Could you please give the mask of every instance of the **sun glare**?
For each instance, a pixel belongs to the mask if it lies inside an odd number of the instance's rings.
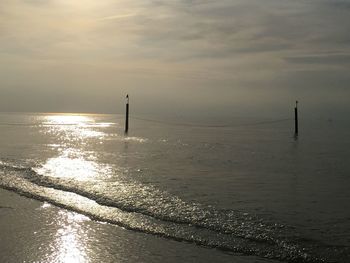
[[[80,226],[81,222],[85,221],[89,219],[82,215],[75,214],[71,212],[62,211],[58,214],[63,218],[58,222],[61,227],[57,232],[56,237],[57,255],[56,262],[77,263],[88,262],[88,257],[85,250],[86,248],[81,235],[85,236],[86,234]]]
[[[68,178],[73,178],[79,180],[97,179],[102,176],[106,177],[111,174],[110,167],[101,165],[91,160],[87,160],[82,157],[76,157],[78,156],[70,157],[64,154],[57,157],[48,159],[46,163],[40,168],[37,168],[36,171],[40,174],[53,177]]]
[[[94,121],[93,119],[88,117],[89,116],[77,115],[52,115],[50,116],[46,116],[47,124],[62,124],[60,125],[74,124],[76,125],[89,123]]]

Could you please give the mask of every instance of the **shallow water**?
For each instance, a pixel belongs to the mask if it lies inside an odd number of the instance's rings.
[[[260,263],[272,262],[252,256],[247,256],[228,253],[223,253],[218,250],[176,241],[138,232],[130,231],[112,224],[107,224],[92,220],[85,216],[65,209],[61,209],[49,204],[21,197],[13,193],[1,189],[0,194],[0,204],[10,204],[5,207],[0,207],[0,229],[1,233],[0,240],[0,262],[49,262],[56,263],[78,262],[82,263],[93,262],[124,262],[129,263],[136,262],[215,262]]]
[[[223,120],[219,122],[204,120],[190,123],[168,120],[164,123],[132,118],[129,136],[123,135],[123,116],[112,115],[26,114],[0,114],[0,183],[1,187],[84,214],[94,219],[122,226],[129,230],[232,252],[291,262],[348,262],[350,258],[350,194],[348,190],[350,185],[348,157],[350,153],[349,123],[342,121],[307,120],[300,124],[300,136],[296,141],[291,131],[293,123],[289,119],[278,122],[273,120],[247,119]]]

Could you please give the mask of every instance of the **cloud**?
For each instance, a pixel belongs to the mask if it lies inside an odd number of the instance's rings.
[[[288,62],[292,63],[305,64],[312,64],[339,65],[345,65],[350,66],[350,54],[332,54],[326,55],[322,54],[322,55],[302,56],[293,57],[289,57],[285,58]]]
[[[0,81],[0,89],[8,90],[17,87],[26,87],[39,97],[48,98],[50,91],[56,94],[59,82],[75,91],[69,94],[89,93],[94,98],[103,90],[107,97],[119,96],[120,91],[136,90],[140,93],[158,94],[164,101],[167,94],[174,94],[173,88],[177,90],[176,95],[184,93],[194,95],[205,91],[207,95],[201,102],[203,107],[207,104],[211,104],[210,99],[219,90],[227,98],[221,102],[230,108],[230,99],[235,100],[238,93],[241,98],[247,98],[245,102],[238,99],[237,103],[247,103],[258,89],[267,94],[261,105],[276,98],[269,95],[279,93],[280,98],[294,94],[292,90],[309,95],[310,86],[320,87],[316,81],[311,81],[311,77],[322,77],[324,83],[335,82],[334,76],[339,76],[336,85],[325,87],[320,99],[327,100],[326,91],[333,92],[334,87],[345,92],[348,82],[344,75],[349,68],[350,40],[348,29],[350,22],[350,9],[348,1],[304,0],[298,1],[262,0],[175,0],[171,1],[157,0],[132,1],[128,0],[82,1],[69,1],[1,0],[0,5],[0,67],[3,71]],[[296,83],[298,78],[302,80],[294,88],[288,83]],[[102,103],[98,107],[111,109]],[[45,104],[44,110],[48,110],[49,104]],[[62,77],[68,81],[62,83]]]
[[[108,16],[96,19],[99,21],[108,20],[110,20],[121,19],[131,17],[136,16],[136,14],[132,13],[128,14],[116,15]]]

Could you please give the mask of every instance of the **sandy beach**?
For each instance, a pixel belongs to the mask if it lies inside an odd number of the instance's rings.
[[[122,262],[243,262],[272,262],[268,260],[260,259],[253,257],[228,254],[218,250],[203,247],[188,243],[170,240],[147,234],[130,231],[114,225],[94,221],[85,216],[42,202],[26,198],[6,190],[0,190],[0,245],[1,249],[0,256],[0,262]]]

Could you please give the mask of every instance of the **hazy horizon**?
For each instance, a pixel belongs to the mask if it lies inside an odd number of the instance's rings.
[[[350,24],[350,2],[342,0],[296,1],[258,0],[188,1],[179,0],[169,1],[97,1],[39,0],[2,0],[0,6],[0,112],[69,112],[122,113],[124,109],[124,98],[127,93],[131,95],[132,112],[136,114],[147,114],[231,116],[284,116],[290,113],[296,99],[300,101],[300,107],[305,115],[318,117],[343,118],[349,114],[350,52],[348,28]]]

